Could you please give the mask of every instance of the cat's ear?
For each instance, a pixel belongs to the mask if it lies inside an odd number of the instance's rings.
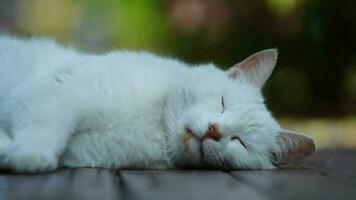
[[[275,66],[277,61],[278,53],[277,49],[266,49],[268,50],[263,50],[252,55],[247,58],[241,62],[235,65],[228,70],[229,77],[232,79],[236,79],[243,74],[248,81],[257,87],[261,88],[267,80],[271,74]]]
[[[310,155],[315,152],[315,144],[312,138],[309,137],[300,133],[298,133],[286,130],[283,130],[278,133],[277,138],[277,144],[279,145],[279,149],[278,153],[272,153],[272,163],[277,166],[285,164],[291,161],[302,159]]]

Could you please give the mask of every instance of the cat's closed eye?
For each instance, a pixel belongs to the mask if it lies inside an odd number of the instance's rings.
[[[225,109],[224,97],[222,95],[221,100],[222,109],[221,113],[224,113]]]
[[[246,149],[248,149],[246,145],[239,136],[234,136],[229,139],[231,140],[235,140],[239,141],[242,146]]]

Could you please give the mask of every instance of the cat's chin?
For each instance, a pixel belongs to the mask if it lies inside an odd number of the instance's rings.
[[[212,141],[206,140],[202,140],[189,133],[183,133],[181,137],[181,141],[183,145],[183,151],[182,149],[185,158],[191,166],[195,166],[204,167],[201,165],[207,165],[205,164],[204,164],[206,159],[209,159],[207,153],[206,149]]]
[[[185,149],[187,150],[186,154],[187,152],[189,155],[189,157],[193,158],[195,160],[203,160],[204,156],[203,146],[202,142],[194,138],[191,138],[185,145]]]
[[[185,147],[185,148],[190,150],[189,151],[184,153],[189,153],[185,158],[187,159],[185,163],[187,164],[183,167],[195,168],[210,169],[218,169],[228,167],[226,166],[221,166],[221,161],[216,157],[219,156],[215,153],[217,149],[216,148],[217,142],[213,140],[209,139],[205,140],[198,140],[195,138],[191,138],[187,143]]]

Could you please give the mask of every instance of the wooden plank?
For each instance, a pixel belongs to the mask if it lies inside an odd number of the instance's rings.
[[[213,199],[222,199],[226,200],[231,199],[255,199],[257,200],[266,198],[256,191],[241,183],[226,173],[218,171],[155,171],[151,171],[121,171],[120,176],[121,185],[120,187],[121,197],[124,199],[136,200],[134,199],[167,199],[171,200],[194,199],[202,199],[206,200]]]
[[[305,161],[299,164],[302,166],[307,167],[305,168],[314,167],[311,165],[318,166],[320,168],[339,173],[339,172],[346,173],[350,172],[352,174],[356,174],[356,150],[341,150],[337,151],[325,150],[316,153]]]
[[[85,168],[83,169],[63,169],[53,173],[34,175],[13,175],[15,174],[0,175],[0,199],[18,199],[55,200],[74,199],[72,200],[81,199],[91,200],[106,199],[117,199],[118,195],[117,185],[118,180],[112,172],[106,170]]]
[[[310,199],[356,199],[356,192],[354,188],[356,184],[355,167],[355,151],[343,151],[335,152],[322,151],[318,153],[302,162],[291,165],[279,170],[255,171],[236,171],[231,173],[235,178],[257,190],[270,199],[301,199],[305,200]]]
[[[341,182],[348,186],[352,185],[352,186],[356,185],[356,151],[352,150],[326,151],[325,150],[319,152],[302,162],[297,164],[301,167],[312,170],[319,173],[324,176],[339,182]]]
[[[346,187],[342,184],[333,181],[311,170],[306,169],[304,170],[291,170],[285,169],[283,170],[257,171],[247,171],[231,172],[237,179],[257,190],[268,198],[277,200],[281,199],[296,200],[304,199],[302,200],[329,199],[356,199],[356,192],[350,188]]]
[[[280,170],[268,170],[262,171],[258,170],[225,172],[217,171],[177,170],[169,171],[141,170],[124,170],[117,173],[102,169],[85,168],[79,169],[62,169],[52,173],[35,175],[13,174],[0,174],[0,199],[62,199],[159,199],[258,199],[301,199],[305,200],[312,199],[356,199],[356,192],[354,188],[356,184],[356,151],[321,151],[304,161]]]

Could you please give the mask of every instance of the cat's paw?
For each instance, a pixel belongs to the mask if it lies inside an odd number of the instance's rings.
[[[38,149],[16,148],[11,151],[7,152],[7,153],[2,160],[0,164],[2,168],[8,169],[12,171],[19,172],[29,173],[38,172],[51,171],[57,168],[58,165],[58,161],[55,155],[51,153],[42,151]]]

